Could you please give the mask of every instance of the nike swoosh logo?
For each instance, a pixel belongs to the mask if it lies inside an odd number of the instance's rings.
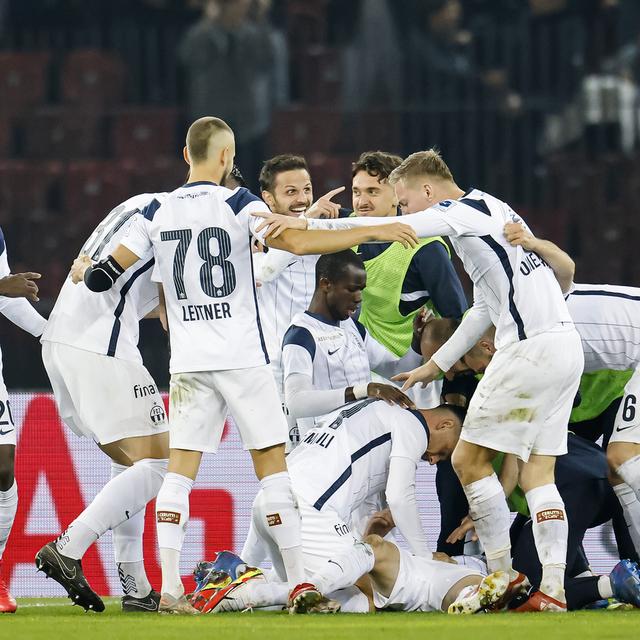
[[[618,427],[616,430],[616,432],[621,432],[635,427],[638,425],[632,425],[622,428]]]
[[[288,268],[294,265],[298,261],[294,261],[290,263],[284,268]]]
[[[129,600],[126,604],[129,606],[133,606],[150,611],[154,611],[158,608],[155,602],[140,602],[133,600]]]
[[[344,570],[342,566],[338,563],[330,559],[326,562],[334,564],[340,568],[343,573],[344,573]]]
[[[328,356],[329,354],[330,356],[335,354],[336,352],[340,350],[340,348],[334,350],[333,351],[329,350],[328,352]]]
[[[6,435],[14,431],[16,429],[11,429],[6,431],[0,430],[0,436]]]
[[[66,578],[72,580],[76,578],[76,568],[75,566],[71,568],[67,567],[60,556],[57,552],[54,556]]]

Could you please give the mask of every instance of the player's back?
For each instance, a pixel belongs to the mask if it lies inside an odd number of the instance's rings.
[[[170,368],[172,373],[236,369],[264,365],[268,360],[257,304],[251,252],[251,230],[260,222],[250,214],[255,211],[268,211],[265,204],[244,188],[233,190],[205,181],[186,184],[168,195],[162,203],[151,203],[143,213],[148,237],[152,244],[157,264],[155,274],[162,281],[166,301],[172,351]]]
[[[139,321],[158,306],[158,286],[150,280],[153,267],[153,256],[150,252],[121,276],[109,291],[98,294],[92,292],[82,283],[75,285],[67,278],[56,301],[41,340],[65,344],[96,353],[128,360],[142,361],[138,348],[139,330]],[[80,252],[97,261],[104,259],[118,246],[136,217],[152,201],[162,201],[166,193],[136,195],[117,206],[102,220],[84,244]]]
[[[480,295],[486,303],[493,323],[497,327],[496,342],[498,347],[553,329],[564,323],[571,324],[571,320],[559,286],[551,268],[536,254],[525,250],[521,246],[512,247],[504,236],[503,227],[507,222],[518,222],[526,226],[521,217],[506,203],[480,190],[474,189],[458,200],[442,202],[434,208],[443,211],[452,225],[460,230],[460,234],[451,237],[451,241],[465,268],[474,283],[474,296]],[[474,233],[466,232],[465,226],[467,222],[475,229]],[[459,207],[466,207],[464,214]]]
[[[347,521],[352,511],[358,508],[368,496],[376,495],[386,488],[393,440],[398,429],[424,429],[420,421],[408,412],[374,398],[348,405],[327,415],[319,426],[308,432],[299,446],[288,456],[288,466],[295,492],[319,511],[328,506],[334,509]],[[426,449],[426,444],[424,449],[416,453],[417,459]]]
[[[602,369],[624,370],[634,368],[640,363],[640,288],[610,285],[590,284],[575,284],[567,298],[568,307],[576,327],[581,337],[585,358],[585,372]]]

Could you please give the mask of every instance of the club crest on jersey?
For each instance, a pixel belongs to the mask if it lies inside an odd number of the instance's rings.
[[[151,421],[155,424],[159,424],[165,421],[166,417],[165,411],[163,405],[154,404],[150,412],[150,417]]]

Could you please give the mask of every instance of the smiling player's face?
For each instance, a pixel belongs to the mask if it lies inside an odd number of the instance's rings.
[[[355,314],[362,300],[362,291],[366,285],[366,271],[352,265],[348,265],[343,275],[336,282],[326,282],[326,302],[333,320],[338,321],[346,320]]]

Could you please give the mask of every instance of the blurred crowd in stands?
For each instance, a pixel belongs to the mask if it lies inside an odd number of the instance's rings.
[[[634,207],[640,193],[640,3],[636,0],[109,0],[0,0],[0,218],[13,268],[42,271],[42,305],[45,315],[85,237],[111,208],[135,192],[170,190],[182,182],[187,172],[180,155],[186,124],[202,115],[218,115],[230,123],[237,135],[237,161],[249,185],[255,188],[262,161],[278,153],[293,152],[307,156],[317,197],[335,186],[349,185],[351,163],[363,150],[376,149],[402,154],[437,145],[463,185],[488,189],[526,212],[535,229],[567,248],[577,261],[579,280],[639,285],[640,269],[635,258],[640,238]],[[2,324],[14,343],[4,346],[8,385],[25,387],[43,385],[45,379],[22,366],[26,338]]]

